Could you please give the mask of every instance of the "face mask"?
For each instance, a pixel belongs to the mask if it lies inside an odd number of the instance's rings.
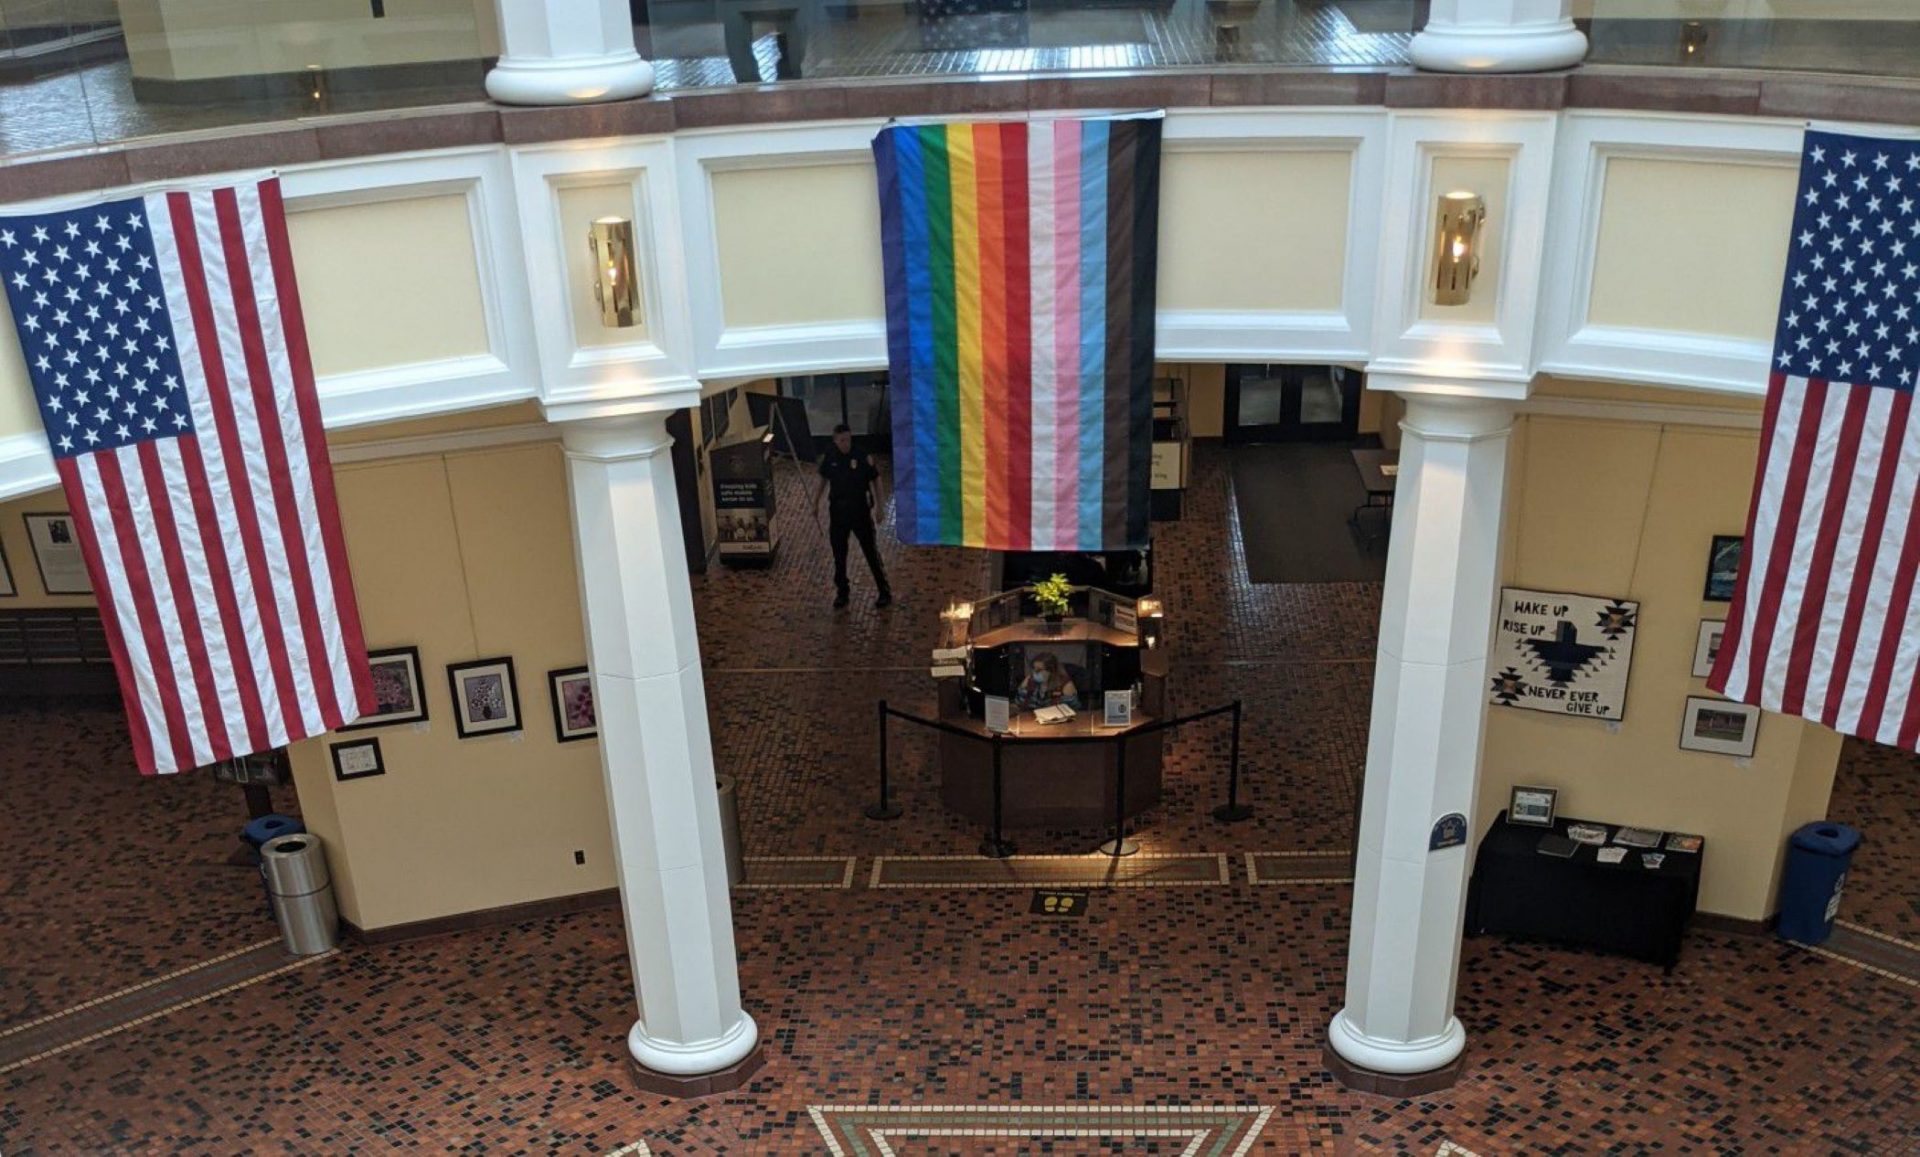
[[[1048,676],[1046,672],[1042,671],[1038,671],[1033,674],[1033,680],[1036,684],[1045,685],[1048,681]]]

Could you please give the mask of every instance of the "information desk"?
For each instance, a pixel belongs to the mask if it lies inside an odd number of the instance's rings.
[[[1605,864],[1596,859],[1601,846],[1610,846],[1618,825],[1595,824],[1609,830],[1609,845],[1579,845],[1573,856],[1565,859],[1543,854],[1536,849],[1542,835],[1550,831],[1564,837],[1571,823],[1594,823],[1568,818],[1559,819],[1552,828],[1507,824],[1504,810],[1480,844],[1469,888],[1465,928],[1469,935],[1492,934],[1588,946],[1663,965],[1670,971],[1679,957],[1684,932],[1696,906],[1702,860],[1706,849],[1690,854],[1657,849],[1628,848],[1621,864]],[[1664,855],[1659,868],[1647,868],[1641,862],[1641,851],[1658,851]]]
[[[1012,730],[1000,740],[1003,827],[1088,828],[1111,824],[1116,814],[1116,786],[1121,745],[1126,749],[1125,815],[1131,817],[1157,804],[1162,792],[1162,732],[1130,735],[1151,720],[1138,715],[1129,728],[1101,727],[1097,713],[1083,711],[1075,720],[1058,724],[1039,724],[1026,712],[1012,719]],[[940,737],[941,796],[947,807],[985,828],[993,822],[993,745],[985,739],[990,734],[979,720],[960,718],[944,721],[982,737],[974,739],[943,732]]]
[[[1163,729],[1134,734],[1157,719],[1166,718],[1164,624],[1158,600],[1123,596],[1082,586],[1069,599],[1070,614],[1057,621],[1042,618],[1028,593],[1019,589],[947,609],[940,646],[934,652],[940,722],[967,734],[941,733],[939,747],[943,801],[956,812],[985,827],[992,824],[994,748],[1000,749],[1003,827],[1092,827],[1110,825],[1120,809],[1129,817],[1157,804],[1161,793]],[[1033,709],[1062,703],[1077,713],[1068,723],[1040,723]],[[1116,727],[1105,724],[1108,693],[1131,705],[1130,718]],[[988,719],[1005,711],[1008,728],[992,743]],[[1126,799],[1115,797],[1123,743],[1125,748]]]

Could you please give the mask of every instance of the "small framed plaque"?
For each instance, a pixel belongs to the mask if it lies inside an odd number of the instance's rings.
[[[984,697],[983,705],[984,725],[989,732],[995,734],[1004,734],[1010,730],[1010,701],[1008,697],[988,695]]]
[[[336,780],[343,782],[356,779],[383,775],[385,771],[378,738],[366,738],[330,744],[330,753]]]
[[[25,513],[23,517],[40,574],[43,592],[48,595],[83,595],[93,593],[74,518],[67,513]]]
[[[1686,701],[1680,745],[1682,749],[1751,758],[1756,748],[1760,709],[1750,705],[1714,698],[1690,696]]]
[[[1701,620],[1693,664],[1692,673],[1695,677],[1706,678],[1711,675],[1726,628],[1725,621]]]
[[[1104,696],[1103,724],[1108,727],[1131,727],[1133,711],[1133,701],[1131,689],[1118,691],[1105,691]]]
[[[1507,822],[1526,826],[1552,827],[1554,823],[1557,797],[1557,789],[1516,785],[1512,788]]]

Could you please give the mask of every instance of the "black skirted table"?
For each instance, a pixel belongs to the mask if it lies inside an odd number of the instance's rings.
[[[1537,851],[1538,842],[1549,831],[1564,837],[1571,824],[1593,822],[1562,818],[1551,828],[1509,824],[1503,811],[1479,846],[1469,889],[1465,930],[1471,935],[1490,933],[1593,947],[1663,965],[1670,971],[1679,958],[1683,935],[1696,906],[1704,847],[1694,853],[1628,847],[1623,862],[1609,865],[1596,859],[1600,845],[1579,845],[1571,858],[1558,858]],[[1647,868],[1640,859],[1642,851],[1661,851],[1664,857],[1658,868]],[[1610,843],[1619,826],[1592,823],[1608,830]]]

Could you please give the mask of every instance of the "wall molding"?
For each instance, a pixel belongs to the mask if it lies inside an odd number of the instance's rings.
[[[490,145],[291,166],[280,173],[288,212],[451,195],[465,198],[487,347],[475,354],[324,376],[316,381],[324,419],[333,428],[483,407],[533,395],[537,370],[529,298],[519,253],[520,218],[512,194],[505,150]]]
[[[52,455],[43,430],[37,429],[0,438],[0,501],[59,487],[59,480]]]
[[[1635,402],[1550,396],[1533,396],[1518,406],[1518,413],[1535,416],[1758,431],[1762,425],[1762,414],[1757,411],[1700,405],[1657,402]]]
[[[410,457],[453,453],[561,440],[561,431],[549,422],[533,422],[462,431],[356,442],[328,446],[330,459],[335,466]]]
[[[1372,353],[1375,362],[1411,377],[1528,379],[1534,371],[1535,302],[1540,289],[1559,115],[1548,113],[1482,114],[1468,119],[1451,114],[1402,112],[1392,117],[1392,150],[1388,177],[1380,192],[1393,209],[1383,220]],[[1436,203],[1434,171],[1437,162],[1455,159],[1495,159],[1507,162],[1503,211],[1489,217],[1488,228],[1496,231],[1499,275],[1492,321],[1457,321],[1424,315]]]
[[[1731,393],[1761,394],[1768,379],[1771,339],[1603,325],[1590,322],[1591,299],[1609,163],[1617,159],[1798,169],[1804,123],[1729,117],[1679,117],[1586,113],[1566,114],[1555,160],[1545,277],[1537,318],[1540,371],[1563,376],[1629,381]]]

